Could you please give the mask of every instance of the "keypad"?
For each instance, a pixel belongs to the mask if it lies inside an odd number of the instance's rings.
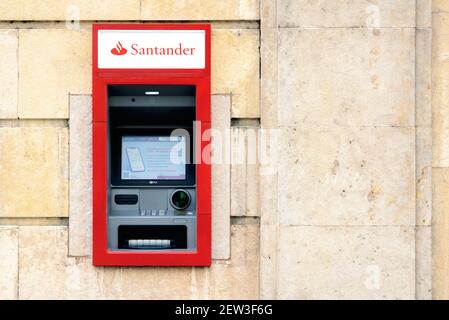
[[[164,216],[168,215],[168,214],[167,210],[161,209],[140,209],[140,215],[143,216]]]

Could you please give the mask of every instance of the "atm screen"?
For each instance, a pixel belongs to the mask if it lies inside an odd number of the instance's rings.
[[[182,136],[122,136],[121,177],[122,180],[186,180],[186,139]]]

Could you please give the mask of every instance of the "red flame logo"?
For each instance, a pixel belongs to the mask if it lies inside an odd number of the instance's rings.
[[[115,47],[111,49],[111,53],[115,55],[123,55],[127,53],[127,48],[126,50],[120,42],[121,41],[117,41],[116,47]]]

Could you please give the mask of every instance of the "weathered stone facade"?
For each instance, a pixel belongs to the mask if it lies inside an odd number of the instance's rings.
[[[382,299],[428,299],[449,298],[449,241],[446,236],[449,225],[449,109],[449,3],[442,0],[350,0],[338,1],[276,0],[237,0],[217,1],[195,0],[99,0],[47,1],[5,0],[0,2],[0,211],[0,299],[62,298],[160,299],[193,298]],[[102,21],[148,23],[155,22],[204,21],[212,24],[212,128],[230,132],[229,158],[243,160],[212,166],[213,231],[212,242],[213,262],[211,268],[93,267],[91,259],[91,59],[91,23]],[[261,152],[273,156],[267,161],[261,160]]]

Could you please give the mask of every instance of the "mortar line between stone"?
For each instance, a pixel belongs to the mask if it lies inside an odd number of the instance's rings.
[[[418,133],[416,129],[415,129],[414,136],[414,150],[415,148],[414,166],[415,170],[413,171],[415,176],[414,181],[415,186],[414,190],[414,194],[415,210],[414,209],[415,220],[414,248],[415,257],[414,258],[414,295],[415,301],[418,297],[418,285],[417,264],[416,262],[418,257],[417,244],[417,218],[418,214],[417,203],[417,172],[418,154],[417,137]],[[414,67],[414,79],[415,83],[414,88],[415,91],[414,94],[415,99],[414,112],[415,128],[417,128],[417,89],[418,81],[417,83],[418,63],[418,53],[416,49],[418,41],[417,32],[416,28],[418,24],[418,5],[417,0],[415,0],[415,24],[414,47],[414,56],[415,60]]]
[[[22,119],[16,118],[18,119],[0,119],[0,128],[29,127],[62,127],[60,128],[68,127],[68,119],[34,119],[28,118],[30,119]]]
[[[431,226],[429,225],[420,225],[412,224],[408,225],[404,224],[397,225],[387,224],[383,225],[379,224],[374,225],[366,224],[365,225],[361,224],[348,225],[342,224],[341,225],[335,224],[323,225],[325,224],[318,225],[317,223],[316,225],[312,224],[282,224],[281,227],[306,227],[327,228],[369,228],[373,227],[380,228],[415,228],[423,226]]]
[[[19,300],[20,298],[20,228],[18,225],[17,230],[17,276],[16,299]]]
[[[67,143],[68,141],[67,152],[67,199],[67,211],[68,215],[67,222],[68,222],[67,229],[67,257],[71,256],[70,255],[71,242],[70,239],[70,231],[71,201],[71,146],[71,131],[70,127],[71,111],[71,96],[70,91],[67,95],[68,114],[68,119],[67,123],[68,127]]]
[[[79,22],[80,28],[74,30],[85,30],[90,29],[91,24],[96,23],[105,23],[126,24],[141,23],[150,24],[154,23],[159,24],[170,24],[177,23],[184,24],[207,23],[212,24],[213,29],[260,29],[260,20],[190,20],[186,23],[186,20],[80,20]],[[0,20],[0,29],[67,29],[65,21],[61,20],[28,20],[24,21],[10,20]]]
[[[20,81],[19,80],[20,72],[19,53],[20,37],[20,33],[18,29],[17,32],[17,39],[16,54],[17,72],[17,79],[16,98],[16,117],[18,120],[19,116],[19,85]]]
[[[275,260],[274,293],[274,297],[270,298],[274,299],[278,298],[278,285],[280,264],[279,259],[280,246],[279,242],[279,238],[280,234],[279,213],[278,198],[276,198],[276,208],[275,206],[276,213],[275,236],[276,242],[275,246],[276,250],[275,255]],[[279,113],[279,81],[280,83],[279,74],[279,50],[280,32],[280,28],[277,28],[276,37],[276,44],[275,46],[276,50],[275,54],[276,64],[276,70],[275,68],[276,76],[276,89],[275,110],[276,114],[275,116],[276,122],[276,126],[279,127],[279,121],[278,117]],[[279,3],[278,0],[273,0],[276,2],[274,7],[275,13],[275,25],[278,26],[278,7]],[[276,173],[276,193],[279,193],[279,175],[280,174]],[[276,153],[278,153],[278,146],[276,146]]]
[[[142,19],[142,0],[139,0],[139,17],[141,21]]]
[[[310,26],[306,27],[302,26],[279,26],[278,24],[278,29],[291,29],[306,30],[304,31],[311,30],[336,30],[334,29],[341,30],[349,29],[368,30],[368,31],[375,30],[413,30],[417,28],[415,26],[391,27],[377,27],[355,26]]]
[[[18,227],[25,226],[68,226],[68,217],[0,217],[0,226],[14,226]]]

